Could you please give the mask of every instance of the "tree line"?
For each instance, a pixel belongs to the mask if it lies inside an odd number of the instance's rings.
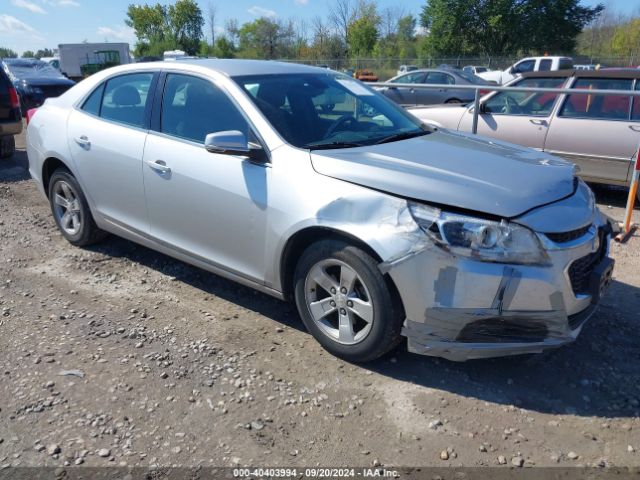
[[[135,47],[136,57],[160,56],[164,50],[180,49],[191,55],[269,59],[281,58],[311,60],[373,57],[386,58],[425,58],[430,56],[513,55],[522,53],[573,52],[583,28],[594,22],[604,10],[604,5],[582,6],[578,0],[426,0],[417,16],[401,5],[380,8],[376,0],[328,0],[327,16],[309,19],[275,18],[266,16],[241,24],[234,18],[226,19],[224,33],[215,35],[216,6],[211,2],[205,14],[194,0],[177,0],[174,5],[129,5],[126,23],[135,30],[138,41]],[[211,29],[209,37],[205,38],[203,29],[207,20]]]
[[[576,53],[593,57],[622,56],[640,57],[640,17],[620,15],[600,4],[592,7],[582,5],[579,0],[426,0],[419,12],[409,12],[402,4],[381,8],[375,0],[327,0],[327,15],[306,19],[264,16],[242,24],[232,17],[218,23],[215,3],[210,2],[204,12],[195,0],[177,0],[172,4],[130,4],[124,22],[134,30],[137,40],[134,50],[135,57],[161,57],[164,51],[178,49],[192,55],[238,58],[315,60],[371,58],[416,59],[475,56],[519,56],[529,54]],[[22,56],[40,58],[54,55],[50,48],[24,52]],[[0,48],[0,57],[17,57],[16,52]],[[223,32],[219,33],[215,27],[224,22]]]

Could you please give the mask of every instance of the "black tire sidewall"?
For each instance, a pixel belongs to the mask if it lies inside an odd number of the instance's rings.
[[[315,243],[306,249],[300,258],[294,276],[295,299],[299,314],[308,330],[321,345],[331,353],[348,361],[361,362],[373,360],[382,356],[399,344],[402,319],[384,278],[377,268],[377,261],[361,249],[340,240],[324,240]],[[306,302],[305,293],[305,280],[310,269],[319,262],[329,258],[339,260],[347,264],[355,270],[365,284],[369,292],[374,311],[373,325],[370,332],[365,339],[354,345],[343,345],[327,336],[316,324],[312,317]]]
[[[52,175],[49,184],[49,199],[51,210],[54,216],[54,220],[59,230],[66,240],[72,244],[78,246],[82,246],[91,243],[93,223],[91,213],[85,196],[80,186],[74,176],[68,171],[64,169],[58,169]],[[82,223],[80,230],[76,235],[69,235],[59,224],[55,214],[54,196],[53,194],[55,184],[60,181],[64,181],[72,186],[79,200],[80,207],[81,211]]]

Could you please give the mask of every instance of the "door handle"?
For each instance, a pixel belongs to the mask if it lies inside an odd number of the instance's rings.
[[[151,169],[155,170],[164,174],[167,174],[171,172],[171,168],[167,166],[165,162],[161,160],[158,160],[154,161],[146,161],[146,163]]]
[[[529,119],[530,122],[535,125],[545,126],[547,125],[547,121],[546,120],[536,119]]]
[[[632,130],[636,132],[640,132],[640,125],[629,125],[629,128]]]
[[[82,136],[74,138],[75,142],[79,145],[84,148],[90,148],[91,144],[91,143],[86,135],[82,135]]]

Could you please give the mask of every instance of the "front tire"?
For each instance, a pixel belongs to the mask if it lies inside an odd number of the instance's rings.
[[[313,244],[306,249],[299,260],[294,276],[295,296],[298,311],[307,329],[327,351],[348,361],[365,362],[379,358],[397,346],[401,339],[402,313],[384,278],[377,268],[378,261],[362,250],[341,240],[323,240]]]
[[[76,246],[87,246],[102,240],[106,235],[105,231],[100,230],[95,223],[85,196],[76,179],[68,170],[60,168],[52,174],[49,184],[49,200],[56,224],[58,228],[67,241]]]

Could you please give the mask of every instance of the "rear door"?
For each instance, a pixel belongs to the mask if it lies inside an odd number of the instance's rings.
[[[551,120],[551,115],[558,96],[554,93],[498,92],[483,102],[484,112],[479,115],[477,133],[491,137],[540,150],[544,149],[545,141]],[[548,88],[561,88],[566,81],[566,77],[549,77],[539,78],[523,78],[510,86]],[[473,119],[473,109],[468,109],[462,119],[459,130],[471,131]]]
[[[148,225],[142,177],[142,158],[148,129],[153,87],[157,75],[152,72],[122,74],[109,79],[94,90],[79,108],[72,110],[68,122],[68,143],[83,190],[92,201],[95,212],[106,221],[135,230],[146,233]]]
[[[430,88],[428,89],[422,89],[417,93],[417,97],[419,104],[429,105],[432,104],[439,104],[444,103],[447,99],[451,97],[451,91],[445,88]],[[451,85],[455,84],[455,80],[453,76],[443,72],[433,71],[435,72],[428,72],[423,83],[434,85]]]
[[[632,162],[640,141],[640,107],[637,100],[632,104],[631,96],[624,95],[568,95],[564,99],[550,130],[545,145],[545,151],[567,158],[579,166],[581,176],[590,181],[623,184],[627,182]],[[602,89],[607,90],[632,90],[636,81],[628,78],[581,78],[577,77],[570,88],[584,90]]]

